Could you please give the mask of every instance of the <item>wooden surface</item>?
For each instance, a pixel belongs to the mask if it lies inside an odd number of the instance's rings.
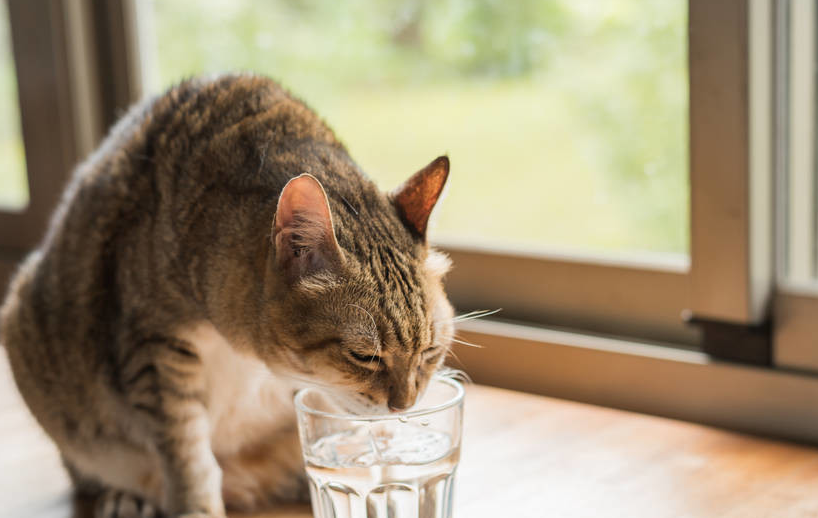
[[[462,518],[547,517],[692,517],[818,517],[818,449],[750,437],[687,423],[480,386],[470,386],[467,391],[465,436],[456,489],[455,517]],[[72,504],[69,486],[54,449],[23,406],[9,375],[4,353],[0,351],[0,517],[77,518],[87,516],[87,506]],[[255,518],[293,518],[310,516],[308,506],[279,510]]]

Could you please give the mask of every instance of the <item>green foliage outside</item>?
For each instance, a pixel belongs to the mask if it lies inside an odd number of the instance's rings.
[[[453,161],[450,185],[433,230],[436,239],[540,249],[558,247],[609,252],[686,252],[688,237],[686,3],[682,0],[321,0],[145,0],[142,18],[148,87],[156,92],[188,76],[205,72],[248,70],[274,76],[324,116],[364,169],[384,188],[391,188],[439,154],[448,153]],[[4,114],[13,108],[11,69],[0,60],[0,101]],[[19,183],[8,164],[14,153],[1,152],[0,197]],[[17,145],[7,116],[0,127],[0,151]]]
[[[276,77],[321,113],[347,144],[352,155],[382,187],[390,188],[440,153],[449,152],[453,167],[448,194],[438,215],[435,237],[469,242],[614,251],[687,252],[688,231],[686,5],[682,0],[517,0],[511,3],[498,0],[285,0],[262,2],[226,0],[180,0],[155,3],[156,87],[202,71],[252,70]]]
[[[14,210],[24,208],[28,201],[28,187],[25,169],[25,158],[21,135],[16,79],[11,48],[11,40],[5,2],[0,2],[0,115],[0,184],[0,210]]]

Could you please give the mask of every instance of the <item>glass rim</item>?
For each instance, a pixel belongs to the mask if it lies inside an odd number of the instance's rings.
[[[430,415],[455,406],[462,402],[465,392],[463,385],[458,381],[448,377],[440,376],[433,376],[432,381],[444,382],[455,389],[455,393],[453,397],[440,404],[427,408],[404,412],[385,414],[365,414],[361,415],[329,412],[311,408],[302,401],[305,395],[311,391],[321,391],[316,387],[308,387],[300,389],[294,397],[294,403],[297,413],[303,413],[331,419],[351,421],[382,421],[406,419]]]

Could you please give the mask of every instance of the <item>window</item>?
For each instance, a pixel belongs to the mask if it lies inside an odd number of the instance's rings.
[[[441,206],[435,237],[442,242],[479,243],[494,247],[686,254],[688,246],[686,7],[685,1],[622,0],[601,5],[593,0],[527,0],[509,3],[480,0],[467,0],[339,3],[332,0],[300,2],[205,1],[153,2],[147,16],[151,90],[159,90],[191,74],[229,70],[253,70],[276,77],[324,115],[349,147],[352,155],[384,187],[392,187],[433,157],[446,151],[452,156],[454,169],[446,203]]]
[[[685,294],[688,242],[687,8],[685,1],[620,0],[603,6],[593,1],[537,0],[509,3],[472,0],[337,3],[329,0],[297,3],[206,0],[202,2],[150,2],[140,13],[146,87],[155,92],[195,73],[248,69],[274,76],[318,110],[348,145],[352,155],[383,188],[391,188],[433,157],[448,151],[454,163],[447,197],[438,212],[432,238],[448,247],[458,266],[450,281],[457,305],[465,309],[502,306],[507,317],[692,343],[696,335],[678,320],[687,305]],[[664,298],[613,308],[608,294],[598,295],[594,290],[618,292],[624,298],[634,281]],[[590,262],[584,287],[561,283],[566,269],[575,270],[575,260]],[[514,273],[521,254],[533,259],[527,263],[535,282]],[[474,284],[490,262],[498,275],[491,283]],[[548,286],[553,299],[530,293],[531,284]],[[622,259],[611,266],[610,257]]]
[[[6,7],[4,2],[0,7],[0,113],[5,114],[0,123],[0,206],[8,210],[18,210],[26,206],[28,202],[28,186],[18,106],[17,84],[11,45],[11,38]]]
[[[782,92],[779,143],[781,159],[778,187],[778,291],[775,303],[775,360],[778,365],[799,370],[818,370],[818,349],[815,338],[815,316],[818,312],[818,163],[816,159],[816,89],[818,85],[815,78],[818,38],[816,19],[817,12],[814,2],[792,1],[782,7],[782,49],[779,70],[780,87]]]
[[[467,0],[375,2],[204,0],[51,3],[45,12],[22,0],[9,1],[31,199],[23,214],[0,213],[0,248],[24,251],[39,236],[65,173],[142,90],[154,93],[194,73],[249,69],[276,77],[316,109],[348,144],[352,156],[387,189],[439,154],[447,151],[453,159],[452,181],[433,237],[456,262],[446,288],[460,310],[503,308],[500,320],[464,323],[463,337],[492,347],[456,351],[478,381],[760,432],[815,440],[818,430],[802,416],[818,396],[818,355],[812,322],[818,309],[818,181],[814,149],[816,121],[816,11],[810,0],[618,0],[607,2],[557,0],[506,2]],[[52,143],[60,142],[61,153],[41,153]],[[682,321],[682,313],[693,315],[693,326]]]
[[[68,65],[71,53],[65,39],[67,35],[65,14],[60,3],[49,4],[49,8],[43,10],[28,2],[4,1],[0,14],[3,18],[0,39],[0,101],[5,116],[0,126],[1,163],[0,182],[0,270],[3,286],[14,262],[41,238],[49,214],[58,198],[62,185],[78,155],[77,136],[87,131],[74,125],[77,113],[72,95],[80,91],[73,87]]]
[[[789,158],[782,172],[780,213],[782,226],[780,234],[781,266],[782,277],[791,283],[804,286],[812,284],[818,279],[818,172],[815,152],[816,122],[816,58],[816,11],[813,2],[792,2],[790,18],[790,28],[786,43],[788,52],[786,69],[782,70],[787,104],[782,115],[788,122],[784,151]]]

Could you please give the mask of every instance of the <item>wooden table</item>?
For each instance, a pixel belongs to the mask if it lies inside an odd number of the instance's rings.
[[[470,386],[467,393],[465,435],[456,493],[455,515],[460,518],[551,517],[818,517],[818,449],[741,435],[687,423],[480,386]],[[69,485],[54,448],[25,409],[12,382],[4,354],[0,352],[0,516],[57,518],[89,516],[87,503],[72,504]],[[311,516],[304,505],[266,514],[262,518],[290,518]]]

